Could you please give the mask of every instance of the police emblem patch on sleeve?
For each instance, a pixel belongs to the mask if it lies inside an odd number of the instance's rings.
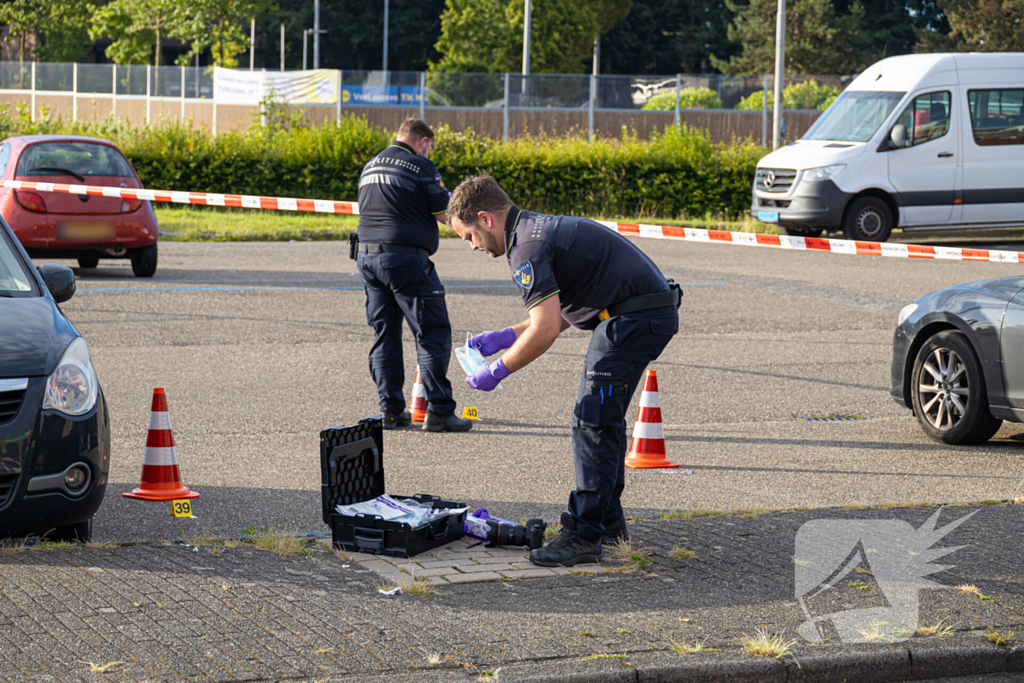
[[[534,281],[534,275],[532,265],[528,260],[517,266],[513,273],[513,280],[521,287],[527,290],[531,289]]]
[[[444,184],[440,174],[436,174],[434,178],[435,182],[443,189],[447,192],[447,189]]]

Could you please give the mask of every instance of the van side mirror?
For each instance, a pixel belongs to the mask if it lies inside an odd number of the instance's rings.
[[[890,148],[905,148],[907,145],[907,130],[905,125],[901,124],[896,124],[891,132],[890,139]]]
[[[44,283],[56,302],[62,303],[72,298],[76,291],[76,285],[73,271],[67,267],[55,264],[42,264],[37,268]]]

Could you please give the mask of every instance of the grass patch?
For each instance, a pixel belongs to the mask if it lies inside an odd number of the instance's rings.
[[[871,587],[867,584],[859,581],[851,581],[847,584],[854,588],[863,591],[869,591]]]
[[[432,591],[433,586],[427,577],[403,576],[395,582],[381,582],[374,587],[378,590],[390,591],[397,587],[401,589],[403,594],[409,594],[424,597],[429,597],[439,595]]]
[[[689,511],[679,512],[659,513],[659,519],[687,519],[707,517],[724,516],[730,513],[717,510],[691,510]]]
[[[766,507],[754,506],[756,507],[744,508],[740,508],[733,511],[733,514],[737,514],[746,519],[752,519],[760,515],[770,512],[772,511]]]
[[[670,640],[670,650],[679,654],[690,654],[704,652],[717,652],[721,649],[713,648],[706,648],[705,645],[707,641],[696,641],[691,645],[684,642],[680,643]]]
[[[263,529],[256,530],[251,524],[243,535],[241,543],[247,546],[285,556],[292,556],[305,553],[307,549],[308,539],[304,537],[292,535],[280,531]]]
[[[791,655],[793,646],[797,644],[796,640],[786,641],[780,633],[770,634],[766,628],[760,627],[751,635],[745,636],[740,639],[740,644],[743,649],[750,654],[757,656],[776,659],[781,659],[787,655]]]
[[[993,630],[986,633],[986,638],[988,641],[1001,647],[1007,647],[1014,637],[1014,633],[1008,630],[1005,634],[1001,634],[997,631]]]
[[[635,545],[630,541],[623,539],[607,547],[613,558],[627,560],[633,569],[639,569],[651,563],[646,550]]]
[[[916,630],[917,635],[932,636],[944,637],[949,635],[955,631],[951,626],[945,625],[945,621],[941,621],[931,626],[923,625],[919,625]]]
[[[561,525],[557,523],[547,523],[544,534],[544,538],[553,538],[557,537],[560,533],[561,529]]]
[[[99,665],[92,662],[84,661],[79,660],[84,664],[88,665],[90,668],[90,673],[95,673],[104,674],[113,669],[124,665],[124,662],[118,661],[114,661]]]
[[[624,654],[597,654],[583,657],[582,657],[580,661],[586,661],[608,659],[622,659],[627,656]]]
[[[669,555],[676,559],[690,559],[696,556],[695,552],[686,548],[678,546],[675,546],[670,550]]]

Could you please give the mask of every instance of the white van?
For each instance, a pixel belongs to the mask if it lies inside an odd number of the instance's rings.
[[[848,239],[884,242],[897,225],[906,231],[920,229],[1024,226],[1024,53],[906,55],[884,59],[865,70],[828,108],[802,138],[768,154],[758,164],[753,188],[752,215],[762,222],[776,223],[784,234],[817,237],[825,229],[842,229]]]

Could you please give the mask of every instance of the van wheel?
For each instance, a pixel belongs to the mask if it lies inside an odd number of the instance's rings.
[[[820,236],[823,232],[824,228],[804,227],[785,227],[779,226],[779,233],[783,235],[816,238]]]
[[[93,269],[97,267],[99,262],[99,258],[79,258],[77,260],[80,268],[85,269]]]
[[[1001,426],[1002,420],[991,416],[982,367],[970,342],[961,331],[944,330],[929,338],[922,346],[915,360],[911,377],[911,390],[913,407],[920,425],[930,438],[943,443],[957,445],[982,443],[991,438]]]
[[[885,242],[890,236],[894,223],[892,213],[888,205],[880,199],[870,196],[865,196],[854,201],[848,208],[844,222],[844,233],[847,239],[853,240],[877,242]]]
[[[138,250],[131,260],[132,269],[135,276],[140,277],[151,277],[155,274],[157,267],[157,244],[155,243]]]

